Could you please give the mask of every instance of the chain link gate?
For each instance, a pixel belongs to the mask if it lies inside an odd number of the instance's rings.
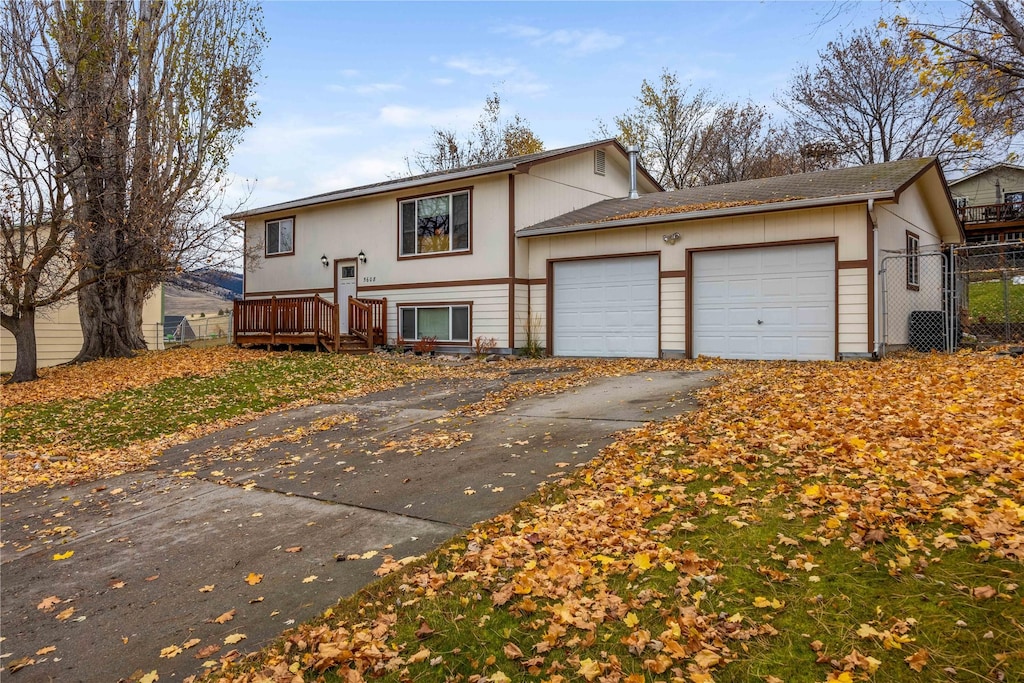
[[[927,252],[890,254],[882,259],[879,273],[882,290],[881,302],[882,306],[882,355],[899,350],[908,349],[921,352],[938,351],[954,352],[959,346],[961,333],[959,292],[955,270],[955,260],[949,252],[936,250]]]
[[[954,247],[952,251],[960,303],[960,320],[963,332],[963,343],[981,347],[1004,343],[1024,343],[1024,242],[1008,243],[979,244]]]

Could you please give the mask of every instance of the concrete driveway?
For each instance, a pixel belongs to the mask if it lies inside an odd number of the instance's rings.
[[[119,681],[157,670],[161,681],[181,680],[233,649],[245,654],[264,646],[293,624],[309,619],[370,582],[386,554],[398,558],[423,554],[475,524],[511,508],[546,482],[597,456],[615,432],[693,409],[692,391],[707,382],[707,374],[670,371],[601,379],[570,392],[515,401],[505,411],[479,418],[452,417],[450,410],[501,386],[499,381],[424,382],[343,403],[287,411],[168,450],[153,469],[68,489],[30,490],[2,500],[2,679],[16,681]],[[11,674],[12,663],[31,663]]]

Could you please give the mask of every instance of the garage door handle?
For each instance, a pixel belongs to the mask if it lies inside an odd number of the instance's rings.
[[[760,320],[760,318],[757,322],[758,326],[759,325],[763,324],[763,320]]]

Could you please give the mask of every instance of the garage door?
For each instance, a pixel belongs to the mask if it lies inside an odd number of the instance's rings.
[[[657,357],[659,321],[659,263],[656,255],[561,262],[554,264],[553,283],[553,351],[555,355],[570,356]]]
[[[738,359],[831,360],[835,358],[835,248],[833,243],[700,252],[693,255],[691,265],[693,354]]]

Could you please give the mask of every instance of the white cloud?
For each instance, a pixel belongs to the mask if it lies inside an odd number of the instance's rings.
[[[526,40],[533,46],[538,47],[549,45],[564,49],[567,54],[574,56],[583,56],[597,52],[616,49],[625,43],[625,38],[619,35],[611,34],[601,29],[564,29],[546,30],[531,26],[523,25],[509,25],[496,29],[498,33]]]
[[[462,127],[470,124],[478,118],[480,111],[479,107],[469,107],[438,109],[433,109],[400,105],[386,105],[379,110],[378,121],[385,125],[403,128],[410,128],[427,126]]]
[[[507,76],[520,68],[516,61],[509,59],[476,59],[468,57],[449,58],[444,64],[450,68],[460,70],[475,76]]]

